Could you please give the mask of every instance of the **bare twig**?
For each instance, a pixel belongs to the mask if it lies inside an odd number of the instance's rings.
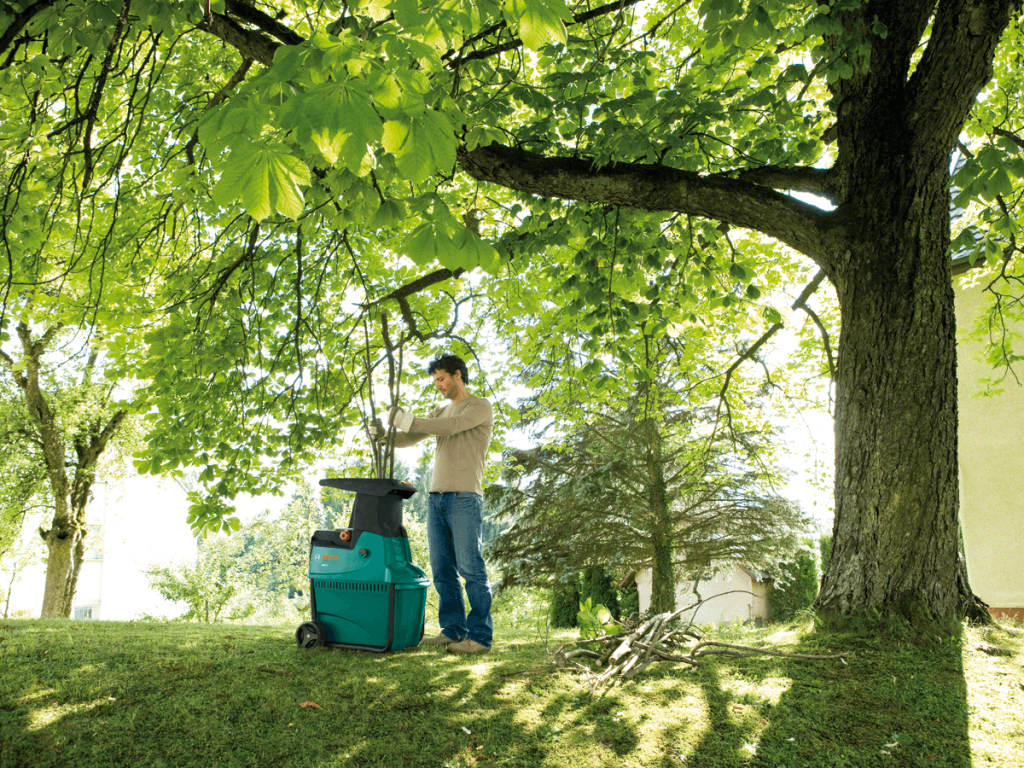
[[[559,648],[554,657],[560,668],[566,669],[569,660],[583,657],[596,660],[596,668],[606,667],[598,676],[588,676],[588,687],[591,694],[602,688],[604,695],[621,680],[629,680],[641,674],[655,662],[664,661],[684,664],[696,669],[704,656],[729,656],[740,657],[764,655],[811,661],[844,661],[849,654],[815,655],[784,652],[770,648],[763,648],[703,639],[700,634],[692,630],[692,622],[681,628],[671,626],[689,611],[699,608],[703,603],[721,596],[717,595],[706,600],[701,599],[682,609],[650,617],[634,629],[597,638],[575,641]],[[697,641],[686,653],[678,653],[678,649],[686,639]],[[603,647],[603,651],[592,649],[595,644]],[[568,649],[583,644],[589,647]],[[581,666],[578,661],[573,663],[575,667]]]
[[[771,649],[754,647],[715,641],[706,641],[698,644],[691,652],[690,657],[694,658],[706,655],[713,655],[713,651],[703,651],[704,648],[724,648],[739,652],[743,655],[765,655],[810,660],[842,660],[851,654],[823,655],[813,655],[782,652]]]

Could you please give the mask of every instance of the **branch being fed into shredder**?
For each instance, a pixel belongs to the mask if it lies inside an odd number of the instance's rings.
[[[369,414],[366,418],[366,432],[370,440],[373,462],[374,475],[378,478],[394,479],[394,471],[396,428],[408,431],[404,425],[411,426],[413,417],[396,406],[400,399],[401,378],[403,366],[403,348],[407,337],[403,334],[398,339],[396,360],[396,348],[391,339],[388,329],[387,313],[381,312],[381,334],[388,367],[388,388],[391,404],[387,411],[388,417],[386,426],[378,419],[374,399],[373,376],[374,363],[371,357],[371,346],[368,323],[363,322],[366,338],[365,360],[366,372],[366,382],[369,404]],[[401,414],[401,418],[396,422],[397,414]]]

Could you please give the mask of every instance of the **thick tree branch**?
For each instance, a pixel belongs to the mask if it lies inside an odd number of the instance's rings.
[[[275,52],[281,44],[268,37],[261,32],[246,29],[229,17],[219,14],[211,14],[200,24],[199,28],[217,37],[234,48],[242,55],[243,59],[252,59],[268,67],[272,66]]]
[[[1019,12],[1022,5],[1021,0],[944,0],[939,3],[927,48],[909,83],[910,107],[908,117],[919,146],[935,145],[947,155],[951,150],[981,89],[992,78],[994,51],[1013,14]]]
[[[773,189],[817,194],[832,201],[834,193],[832,186],[833,174],[832,170],[807,167],[786,167],[768,165],[741,171],[733,174],[734,178]]]
[[[461,267],[453,271],[446,268],[441,268],[402,286],[378,300],[371,303],[367,307],[383,303],[389,300],[402,300],[431,286],[452,279],[456,279],[466,272]]]
[[[22,370],[15,370],[15,361],[7,353],[0,349],[0,358],[6,365],[14,378],[15,382],[20,388],[24,390],[26,386],[26,373]]]
[[[1024,139],[1023,139],[1015,133],[1002,128],[994,128],[992,132],[994,135],[1006,138],[1014,143],[1018,147],[1024,151]],[[965,154],[969,154],[966,151]]]
[[[92,471],[101,455],[105,450],[110,441],[117,433],[128,414],[123,410],[118,410],[101,429],[98,434],[94,434],[88,442],[80,445],[76,445],[76,451],[79,460],[76,467],[78,471]]]
[[[54,4],[55,0],[37,0],[39,1],[26,8],[16,15],[7,28],[0,37],[0,54],[2,54],[10,45],[21,31],[36,14]]]
[[[229,13],[271,35],[287,45],[298,45],[305,41],[303,37],[282,23],[252,5],[241,0],[227,0],[226,7]]]
[[[831,379],[835,381],[837,377],[837,368],[828,332],[820,318],[805,302],[801,304],[800,308],[808,314],[816,326],[821,336],[828,365]]]
[[[830,214],[813,206],[751,182],[722,176],[708,176],[658,165],[631,163],[615,163],[599,168],[586,159],[545,156],[519,149],[494,144],[469,151],[463,146],[457,151],[461,169],[474,179],[494,183],[507,188],[540,196],[624,206],[643,210],[679,212],[703,217],[762,232],[787,244],[824,265],[831,251],[826,240]]]

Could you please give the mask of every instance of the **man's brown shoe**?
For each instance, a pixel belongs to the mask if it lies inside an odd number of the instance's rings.
[[[467,638],[457,643],[452,643],[447,646],[447,651],[451,653],[455,653],[467,655],[475,655],[488,653],[492,648],[481,644]]]
[[[439,633],[437,636],[421,640],[420,645],[441,646],[448,646],[457,642],[443,633]]]

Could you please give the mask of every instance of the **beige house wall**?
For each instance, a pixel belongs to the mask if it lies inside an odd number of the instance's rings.
[[[987,381],[1000,373],[983,360],[983,343],[968,338],[986,304],[983,289],[991,279],[985,269],[972,269],[954,278],[958,335],[959,447],[961,519],[969,576],[973,591],[997,612],[1019,614],[1024,607],[1024,391],[1010,374],[1000,385],[1003,391],[990,397],[978,396],[989,387]],[[1023,365],[1018,373],[1024,379]]]
[[[685,614],[683,620],[706,624],[722,624],[736,621],[767,620],[769,609],[767,594],[767,585],[758,582],[748,570],[740,566],[731,566],[698,585],[698,590],[705,601],[696,611]],[[650,610],[652,588],[652,573],[649,568],[637,573],[636,577],[641,613]],[[693,582],[687,581],[676,584],[676,608],[680,609],[696,601],[693,591]]]

